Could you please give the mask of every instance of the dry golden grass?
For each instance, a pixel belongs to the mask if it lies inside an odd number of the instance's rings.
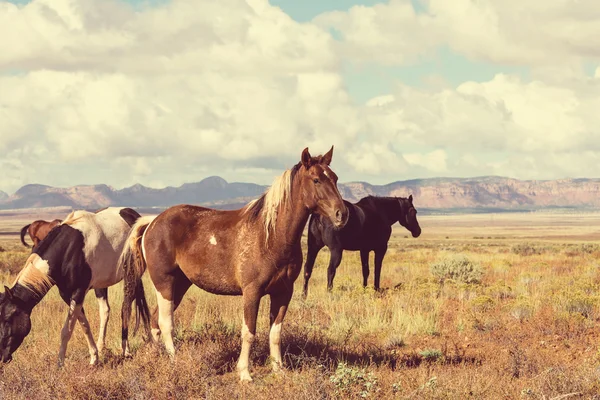
[[[77,328],[69,346],[65,368],[56,368],[60,332],[67,310],[54,288],[34,310],[32,331],[14,355],[14,362],[0,368],[0,399],[25,398],[137,398],[141,399],[186,398],[412,398],[416,399],[503,398],[600,398],[600,343],[598,324],[600,317],[600,249],[592,241],[598,237],[599,215],[515,214],[497,215],[420,217],[423,234],[419,239],[407,238],[408,232],[396,228],[382,271],[382,293],[362,289],[359,254],[347,252],[337,273],[332,294],[325,293],[327,250],[319,255],[306,302],[301,297],[302,276],[296,283],[296,290],[284,325],[282,345],[286,368],[283,374],[271,374],[268,357],[268,298],[263,299],[259,318],[258,337],[252,353],[253,384],[239,385],[235,365],[240,348],[241,298],[217,296],[192,288],[175,314],[177,358],[172,363],[161,348],[145,344],[139,335],[132,340],[134,358],[123,360],[119,357],[121,284],[108,290],[112,310],[108,336],[108,350],[97,367],[88,366],[88,352],[81,329]],[[440,280],[432,275],[430,266],[462,254],[482,269],[481,282],[469,284],[451,279]],[[5,251],[0,253],[1,281],[9,284],[28,253],[12,238],[0,242]],[[95,331],[99,322],[94,296],[89,294],[84,307]],[[150,305],[156,304],[149,280],[145,280]]]

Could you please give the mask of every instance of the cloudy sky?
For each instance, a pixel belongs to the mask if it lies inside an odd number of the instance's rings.
[[[596,0],[378,0],[151,0],[62,0],[0,1],[0,189],[11,193],[27,182],[59,186],[104,183],[120,188],[137,182],[154,187],[177,185],[217,174],[230,181],[248,181],[266,184],[297,162],[304,146],[317,155],[335,145],[333,166],[342,181],[365,180],[376,184],[422,177],[498,175],[527,179],[549,179],[571,177],[600,177],[600,3]]]

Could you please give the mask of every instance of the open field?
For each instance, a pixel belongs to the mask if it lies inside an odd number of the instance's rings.
[[[281,374],[271,374],[268,356],[268,298],[262,298],[256,340],[251,357],[253,384],[239,385],[235,365],[240,350],[241,298],[212,295],[192,287],[175,313],[177,358],[172,363],[161,348],[144,343],[140,334],[132,339],[134,358],[123,360],[119,357],[121,284],[108,290],[112,311],[107,340],[108,350],[97,367],[88,366],[88,351],[81,329],[77,327],[70,343],[64,368],[56,368],[60,332],[67,310],[55,287],[33,311],[32,330],[10,364],[0,368],[0,399],[25,398],[153,399],[174,398],[409,398],[420,399],[497,398],[551,399],[600,398],[600,243],[600,214],[565,214],[535,213],[434,216],[419,217],[423,233],[417,240],[397,226],[382,270],[382,294],[372,291],[372,271],[367,290],[363,289],[359,254],[346,252],[336,276],[333,294],[325,292],[328,252],[324,248],[317,261],[306,301],[301,298],[302,274],[296,283],[296,290],[283,327],[282,347],[286,370]],[[14,235],[0,236],[0,281],[9,285],[29,254]],[[0,232],[15,232],[32,219],[0,217]],[[96,337],[99,313],[94,296],[89,294],[84,306]],[[146,295],[152,307],[156,302],[150,282],[145,279]],[[466,256],[462,263],[452,262],[458,256]]]

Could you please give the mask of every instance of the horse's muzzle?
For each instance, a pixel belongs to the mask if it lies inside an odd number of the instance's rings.
[[[421,234],[421,229],[419,229],[417,230],[411,231],[412,237],[415,238],[419,237]]]
[[[342,209],[337,209],[335,212],[333,220],[334,228],[337,230],[341,229],[345,226],[348,221],[349,215],[348,209],[345,207]]]
[[[10,354],[3,354],[1,360],[2,363],[7,364],[11,362],[12,360],[12,355]]]

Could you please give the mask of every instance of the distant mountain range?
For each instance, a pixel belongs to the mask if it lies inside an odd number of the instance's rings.
[[[531,180],[520,180],[502,177],[489,176],[473,178],[437,178],[400,181],[384,185],[374,185],[363,182],[354,182],[337,185],[346,200],[355,201],[367,195],[390,196],[406,196],[413,194],[415,207],[427,209],[521,210],[563,207],[574,208],[600,208],[600,179],[568,179],[543,181]],[[77,209],[94,209],[109,206],[154,207],[162,208],[178,204],[196,204],[221,208],[237,208],[263,193],[268,187],[251,183],[230,183],[219,177],[213,176],[198,182],[160,189],[149,188],[139,184],[118,190],[106,185],[84,185],[62,188],[33,184],[24,186],[11,196],[0,191],[0,209],[13,209],[67,206]]]

